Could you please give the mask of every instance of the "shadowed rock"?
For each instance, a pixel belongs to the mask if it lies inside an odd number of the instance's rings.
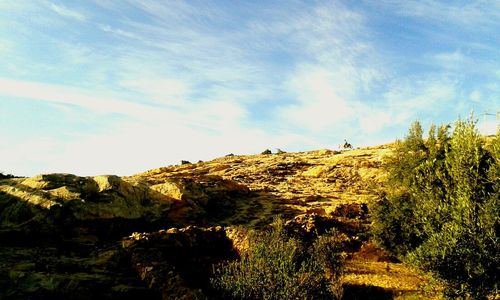
[[[221,227],[205,230],[192,227],[185,229],[155,232],[125,239],[123,245],[116,242],[135,231],[154,231],[175,224],[180,225],[206,219],[208,213],[211,218],[227,208],[235,198],[248,194],[248,188],[217,176],[199,176],[195,178],[172,178],[159,180],[153,183],[143,180],[130,178],[125,180],[117,176],[80,177],[68,174],[48,174],[29,178],[0,180],[0,256],[0,299],[7,299],[136,299],[140,297],[159,299],[164,295],[164,299],[181,299],[183,294],[196,295],[195,278],[203,278],[205,285],[208,279],[207,273],[212,261],[232,257],[232,245]],[[154,281],[149,274],[155,273]]]

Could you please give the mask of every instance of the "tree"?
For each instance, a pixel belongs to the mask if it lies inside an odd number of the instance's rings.
[[[427,139],[423,139],[420,124],[416,123],[411,127],[405,140],[397,143],[393,157],[387,162],[388,178],[388,188],[385,196],[374,208],[374,234],[381,244],[401,257],[424,269],[432,272],[447,282],[448,286],[447,292],[450,297],[462,297],[483,298],[497,291],[498,287],[499,253],[500,204],[499,200],[500,146],[498,134],[490,148],[486,149],[484,140],[477,131],[476,123],[472,118],[468,120],[460,120],[455,123],[452,136],[448,134],[449,126],[440,126],[436,133],[436,126],[431,126]]]
[[[278,219],[271,230],[249,232],[249,248],[241,256],[240,260],[230,262],[217,266],[212,284],[220,299],[336,299],[339,295],[338,290],[340,286],[339,278],[341,273],[343,257],[340,253],[340,239],[334,231],[319,237],[311,247],[307,247],[300,240],[288,236],[285,229],[283,220]]]

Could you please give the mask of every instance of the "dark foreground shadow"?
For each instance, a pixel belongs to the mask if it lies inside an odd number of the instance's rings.
[[[365,299],[379,300],[394,299],[393,292],[380,287],[364,285],[351,284],[347,284],[343,286],[344,292],[342,299],[347,300],[362,300],[360,299],[367,300]]]

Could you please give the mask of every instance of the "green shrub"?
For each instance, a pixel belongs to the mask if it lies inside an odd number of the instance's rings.
[[[339,278],[341,273],[342,257],[338,252],[337,237],[334,232],[319,238],[309,249],[297,239],[287,236],[282,220],[278,220],[272,230],[264,231],[250,231],[249,236],[249,249],[241,255],[240,260],[219,265],[212,280],[213,287],[219,294],[219,298],[232,299],[331,299],[338,298]]]
[[[388,195],[378,202],[372,209],[372,215],[374,219],[372,226],[372,233],[377,238],[380,245],[398,256],[403,256],[414,249],[421,244],[424,239],[423,236],[422,225],[419,219],[416,218],[414,210],[415,206],[414,200],[409,193],[401,193]]]
[[[489,150],[485,148],[483,138],[479,135],[474,120],[459,120],[455,124],[452,136],[448,134],[449,126],[440,126],[436,135],[436,127],[432,125],[427,139],[423,138],[420,123],[413,124],[405,140],[397,143],[394,155],[387,162],[386,167],[388,171],[388,188],[385,196],[373,209],[373,231],[380,244],[389,250],[445,280],[448,285],[447,294],[451,297],[462,297],[483,298],[498,291],[499,249],[500,208],[499,195],[500,144],[498,133]]]
[[[325,272],[326,276],[334,283],[340,279],[343,270],[342,266],[344,261],[343,243],[338,232],[333,229],[318,237],[311,247],[310,255],[322,268]]]
[[[0,172],[0,179],[6,179],[15,178],[17,177],[11,174],[5,174],[2,172]]]

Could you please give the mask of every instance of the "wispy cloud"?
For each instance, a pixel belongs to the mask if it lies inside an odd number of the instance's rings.
[[[17,97],[49,102],[76,106],[102,113],[118,113],[128,115],[146,115],[154,112],[154,109],[146,106],[91,94],[83,90],[50,84],[46,84],[35,82],[22,81],[0,78],[0,95],[8,97]]]
[[[362,96],[367,94],[384,79],[386,70],[382,66],[382,61],[374,53],[374,47],[370,40],[370,29],[365,23],[365,18],[360,14],[354,12],[340,4],[325,4],[318,7],[301,11],[296,20],[287,20],[287,23],[278,23],[268,29],[281,34],[289,34],[296,45],[300,46],[304,59],[297,59],[295,67],[289,75],[285,87],[295,101],[293,104],[283,106],[280,111],[282,122],[299,130],[306,130],[310,134],[320,133],[324,135],[338,139],[348,136],[354,136],[359,129],[365,131],[369,126],[358,126],[361,121],[365,124],[374,118],[367,119],[365,115],[375,116],[380,114],[374,113],[377,107],[372,107]],[[378,122],[379,126],[370,126],[370,133],[375,127],[378,131],[390,122]],[[325,141],[316,141],[321,144]]]
[[[151,125],[162,123],[176,128],[181,127],[195,127],[200,129],[204,132],[225,132],[232,126],[239,126],[240,122],[246,117],[246,110],[238,103],[221,100],[213,100],[194,103],[184,101],[181,105],[168,105],[172,103],[158,103],[154,105],[129,101],[122,99],[93,94],[81,89],[42,83],[21,81],[0,78],[0,96],[7,97],[15,97],[35,100],[89,110],[96,113],[105,114],[119,114],[129,118],[132,123],[139,121]]]
[[[481,1],[451,2],[432,0],[417,1],[417,0],[398,1],[392,0],[385,0],[380,2],[402,15],[416,17],[433,21],[437,23],[446,24],[452,23],[457,25],[468,26],[470,30],[476,30],[481,29],[492,30],[491,26],[500,24],[500,6],[498,1],[492,0]]]
[[[416,112],[424,113],[439,113],[439,108],[443,108],[446,107],[446,102],[452,102],[457,99],[455,93],[456,89],[456,85],[453,81],[446,78],[442,78],[433,76],[422,80],[405,80],[393,86],[389,91],[385,93],[384,97],[390,107],[409,114]]]
[[[49,8],[56,13],[61,16],[73,19],[79,21],[86,21],[86,19],[85,15],[79,12],[69,9],[66,7],[62,5],[57,5],[53,3],[49,3]]]
[[[121,86],[132,91],[137,92],[143,95],[147,98],[161,104],[173,107],[180,107],[186,105],[187,103],[186,99],[189,97],[190,89],[187,83],[181,80],[171,78],[155,79],[132,79],[121,82]]]
[[[458,70],[463,68],[467,68],[471,67],[472,60],[460,51],[457,50],[452,52],[447,52],[435,54],[432,58],[434,64],[442,67],[449,70]]]
[[[356,113],[349,101],[344,97],[354,92],[351,80],[344,80],[341,74],[329,71],[325,68],[312,67],[301,71],[292,77],[288,87],[296,97],[298,103],[283,108],[283,119],[293,122],[311,130],[327,130],[340,123],[350,121],[354,118]]]
[[[108,25],[99,25],[99,28],[105,32],[113,34],[118,36],[121,37],[132,39],[134,39],[141,40],[140,36],[137,35],[133,33],[120,29],[115,29]]]
[[[36,153],[0,147],[0,157],[12,157],[12,162],[0,162],[15,169],[28,155],[38,170],[79,171],[87,174],[106,172],[130,173],[184,159],[205,159],[230,152],[250,153],[273,147],[295,150],[334,146],[348,136],[355,146],[392,140],[414,119],[422,118],[448,121],[472,107],[481,109],[498,104],[498,70],[490,67],[499,55],[492,32],[498,27],[497,4],[485,1],[474,1],[462,6],[432,0],[416,1],[347,2],[331,1],[272,3],[227,3],[223,5],[215,1],[89,1],[84,3],[18,1],[0,6],[0,67],[0,99],[29,99],[43,105],[47,104],[61,116],[77,115],[79,111],[103,117],[99,132],[70,128],[80,137],[76,140],[44,136],[31,142],[16,140],[15,133],[5,133],[14,144],[42,150]],[[489,35],[489,39],[475,37],[475,30]],[[469,39],[461,39],[460,32],[468,32]]]
[[[33,175],[30,170],[44,170],[44,172],[72,172],[84,175],[99,173],[107,173],[130,174],[147,169],[178,162],[182,159],[196,160],[201,159],[205,160],[229,153],[247,153],[258,152],[269,147],[281,147],[285,144],[302,144],[304,138],[298,135],[271,135],[264,130],[256,128],[247,128],[242,124],[247,115],[246,110],[237,103],[220,100],[205,101],[194,103],[185,102],[179,110],[173,110],[166,106],[154,106],[129,102],[122,99],[99,96],[77,88],[5,79],[0,79],[0,97],[29,99],[57,105],[56,109],[62,108],[71,110],[86,109],[104,115],[119,114],[128,118],[109,124],[98,133],[87,134],[83,132],[75,139],[68,140],[42,137],[18,143],[19,152],[12,147],[0,147],[0,157],[9,157],[9,161],[3,161],[2,166],[5,170],[16,169],[19,174]],[[140,155],[138,159],[130,159]]]

